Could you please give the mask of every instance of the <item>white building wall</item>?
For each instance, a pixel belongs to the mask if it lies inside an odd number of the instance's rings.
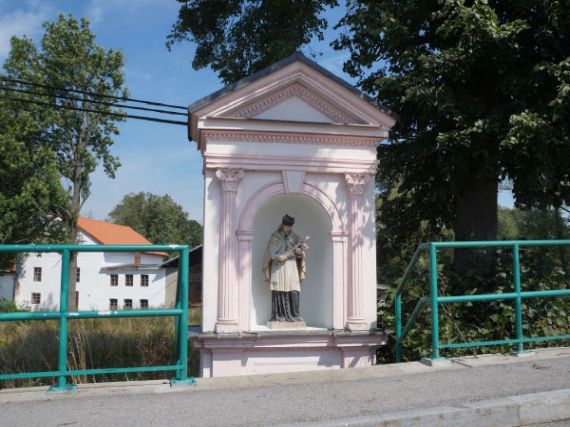
[[[313,239],[313,251],[321,250],[316,246],[321,246],[328,255],[320,254],[318,259],[308,264],[307,285],[301,296],[303,314],[307,317],[309,326],[332,327],[332,300],[328,303],[328,295],[320,305],[311,295],[316,286],[322,286],[326,296],[328,288],[326,282],[333,280],[327,276],[332,270],[332,249],[329,254],[330,219],[319,206],[315,207],[309,204],[315,202],[299,195],[288,195],[278,203],[272,199],[259,210],[272,210],[271,219],[263,219],[259,226],[254,222],[256,233],[253,245],[252,298],[252,328],[264,323],[270,306],[269,293],[262,288],[260,268],[263,247],[270,235],[267,230],[279,224],[280,218],[286,212],[298,217],[295,232],[302,231],[304,217],[310,216],[318,218],[314,224],[311,217],[304,221],[313,225],[308,233]],[[218,281],[218,256],[221,197],[220,185],[213,169],[205,169],[204,213],[203,316],[203,332],[214,332],[217,315]],[[376,149],[368,147],[345,147],[309,144],[250,143],[242,141],[237,143],[208,141],[206,154],[231,154],[237,158],[244,155],[261,156],[282,156],[286,158],[307,157],[329,161],[342,161],[353,160],[374,162],[376,158]],[[364,286],[366,294],[365,317],[371,328],[376,327],[376,244],[374,183],[370,182],[364,194],[363,225],[364,244],[363,248]],[[348,229],[349,197],[343,173],[324,173],[306,172],[303,180],[322,190],[335,202],[342,220]],[[249,200],[266,184],[284,179],[281,171],[245,170],[245,175],[239,185],[236,197],[235,224],[239,228],[239,219]],[[309,288],[313,279],[318,283]],[[266,225],[266,221],[272,221],[271,226]],[[314,298],[318,298],[319,294],[315,293]]]
[[[117,299],[118,309],[123,309],[125,299],[132,299],[132,309],[140,309],[140,300],[144,299],[148,300],[149,307],[159,308],[165,306],[165,270],[126,269],[116,270],[100,269],[100,273],[95,276],[89,277],[89,281],[86,283],[82,280],[79,298],[79,310],[108,310],[110,307],[110,299]],[[141,287],[141,274],[148,274],[149,278],[149,283],[148,287]],[[110,274],[118,274],[118,286],[110,286]],[[126,286],[126,275],[133,274],[133,287]]]
[[[59,303],[61,268],[61,256],[56,253],[30,253],[22,255],[18,263],[16,280],[15,303],[20,307],[30,307],[32,311],[39,310],[45,311],[59,309]],[[40,293],[41,297],[41,304],[32,304],[32,293]],[[34,281],[34,268],[41,267],[41,281]]]
[[[79,292],[79,310],[108,310],[111,298],[117,298],[119,309],[123,308],[125,299],[132,299],[133,309],[140,308],[140,299],[147,299],[150,307],[162,307],[165,303],[165,292],[166,282],[164,269],[130,269],[110,270],[106,267],[114,267],[127,264],[134,264],[134,253],[96,252],[79,252],[77,265],[80,270],[80,279],[75,289]],[[59,302],[61,267],[61,255],[57,253],[25,254],[18,264],[18,272],[16,278],[15,303],[20,306],[29,307],[33,310],[54,310],[59,309]],[[141,267],[146,264],[157,265],[162,262],[163,257],[159,255],[141,254]],[[42,267],[42,278],[41,282],[34,281],[34,267]],[[149,287],[140,287],[141,274],[147,274],[149,278]],[[110,274],[118,274],[119,282],[117,287],[110,286]],[[32,293],[41,293],[41,304],[31,304]],[[133,274],[133,287],[125,286],[125,274]],[[88,245],[97,243],[82,233],[82,244]]]

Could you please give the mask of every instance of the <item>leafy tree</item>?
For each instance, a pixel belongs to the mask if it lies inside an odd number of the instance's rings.
[[[90,176],[100,164],[108,176],[113,178],[120,161],[109,152],[113,141],[112,136],[118,134],[117,118],[102,114],[85,111],[87,109],[110,112],[111,106],[91,103],[102,95],[126,96],[123,69],[124,61],[122,52],[113,49],[107,50],[95,43],[95,38],[86,19],[77,20],[71,16],[60,15],[56,21],[44,23],[45,32],[38,47],[29,38],[12,38],[10,54],[4,65],[5,75],[10,78],[27,81],[43,85],[42,95],[33,95],[25,99],[56,104],[64,108],[50,109],[44,126],[45,144],[55,155],[55,161],[66,188],[67,202],[58,214],[69,230],[68,241],[77,242],[78,229],[76,225],[81,207],[90,194]],[[72,254],[70,267],[69,306],[75,308],[75,288],[76,254]],[[64,90],[82,91],[79,95],[74,96]],[[25,85],[23,90],[30,90]]]
[[[154,244],[169,244],[173,243],[188,244],[192,247],[202,243],[202,226],[194,220],[189,220],[187,212],[168,195],[161,196],[149,193],[140,192],[136,194],[127,194],[122,200],[109,214],[112,221],[118,224],[127,225],[146,237]]]
[[[38,108],[32,114],[20,110],[18,105],[6,99],[0,99],[0,243],[33,243],[45,241],[54,242],[62,241],[65,237],[63,224],[58,217],[60,211],[65,205],[65,194],[60,183],[59,174],[53,153],[46,144],[45,121],[41,119],[42,111]]]
[[[562,2],[548,0],[539,8],[534,1],[352,1],[347,15],[338,26],[344,30],[335,47],[349,49],[351,57],[344,69],[359,79],[359,84],[400,114],[401,118],[393,131],[391,142],[379,148],[380,168],[379,178],[383,188],[397,189],[399,196],[386,203],[398,203],[404,215],[400,232],[413,234],[422,220],[427,220],[435,227],[446,225],[454,229],[456,240],[493,239],[496,235],[498,181],[506,177],[513,180],[517,205],[528,207],[559,206],[570,199],[570,183],[567,173],[570,160],[567,120],[570,111],[569,92],[570,21]]]
[[[380,165],[379,184],[385,195],[384,211],[398,212],[397,233],[402,236],[416,234],[423,220],[434,232],[445,227],[453,229],[457,240],[495,238],[497,219],[497,184],[502,178],[511,177],[518,205],[524,208],[561,206],[570,200],[570,146],[568,142],[570,105],[570,18],[566,12],[569,1],[546,1],[538,8],[533,0],[489,1],[482,0],[378,1],[349,0],[347,14],[336,27],[340,34],[334,45],[338,49],[348,49],[351,56],[344,69],[356,78],[363,89],[400,114],[401,118],[393,131],[391,141],[379,148]],[[326,7],[338,6],[336,2],[225,2],[184,0],[168,43],[188,39],[198,43],[193,64],[195,68],[212,67],[224,82],[230,82],[250,74],[300,48],[314,37],[321,37],[328,24],[322,14]],[[283,36],[281,32],[290,29],[296,37]],[[398,203],[399,209],[390,209],[388,205]]]
[[[170,47],[177,42],[187,40],[195,42],[197,46],[192,64],[195,69],[210,67],[217,72],[223,82],[230,83],[252,74],[293,53],[314,38],[323,40],[328,21],[321,15],[327,8],[338,6],[338,0],[278,0],[274,1],[230,0],[177,0],[181,4],[177,21],[168,37],[167,46]]]

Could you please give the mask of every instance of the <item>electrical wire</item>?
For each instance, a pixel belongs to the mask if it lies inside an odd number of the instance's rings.
[[[118,100],[134,102],[157,106],[167,107],[176,109],[187,110],[187,107],[178,105],[168,104],[157,102],[139,99],[94,93],[95,92],[84,91],[77,89],[72,89],[37,83],[11,78],[0,76],[0,80],[12,83],[15,83],[30,86],[39,87],[47,89],[62,91],[71,92],[104,98],[118,99]]]
[[[175,115],[187,117],[187,113],[184,113],[152,108],[135,106],[128,105],[96,100],[87,100],[75,97],[68,96],[64,95],[52,95],[56,98],[89,103],[93,104],[97,104],[119,108],[130,109],[154,112],[165,114]],[[50,96],[49,94],[41,93],[25,89],[19,89],[2,86],[0,88],[2,90],[13,92],[22,93],[40,96]]]
[[[185,121],[179,121],[163,119],[153,117],[134,115],[115,113],[117,112],[107,112],[99,110],[90,109],[86,108],[81,108],[69,106],[55,104],[34,100],[27,100],[9,97],[3,97],[5,99],[16,102],[46,106],[54,108],[59,108],[92,113],[122,118],[127,119],[135,119],[163,123],[181,125],[187,126],[189,122]]]

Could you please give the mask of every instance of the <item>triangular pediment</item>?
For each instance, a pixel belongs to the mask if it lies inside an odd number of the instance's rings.
[[[259,119],[285,121],[314,122],[323,123],[365,124],[362,118],[350,111],[349,107],[344,105],[337,100],[331,99],[330,95],[319,93],[318,89],[311,87],[300,78],[296,78],[293,82],[257,95],[244,102],[213,114],[217,117],[248,119]]]
[[[236,82],[189,106],[192,138],[199,142],[202,131],[208,129],[249,130],[320,133],[343,132],[348,135],[364,135],[385,137],[388,131],[395,123],[394,115],[389,111],[380,107],[349,84],[337,77],[302,55],[296,54],[252,76]]]
[[[296,96],[293,96],[277,103],[276,105],[265,108],[261,111],[257,111],[248,117],[252,118],[270,120],[280,120],[284,119],[290,121],[308,122],[329,123],[335,118],[325,112],[319,111],[319,109],[314,107],[301,98]]]

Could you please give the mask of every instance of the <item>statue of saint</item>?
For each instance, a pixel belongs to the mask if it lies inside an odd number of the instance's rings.
[[[282,223],[276,231],[271,235],[264,258],[262,270],[265,280],[272,292],[272,313],[270,321],[285,322],[303,322],[299,309],[299,297],[301,289],[301,284],[305,277],[306,266],[305,253],[308,248],[309,237],[302,239],[291,230],[296,219],[286,214],[282,219]]]

